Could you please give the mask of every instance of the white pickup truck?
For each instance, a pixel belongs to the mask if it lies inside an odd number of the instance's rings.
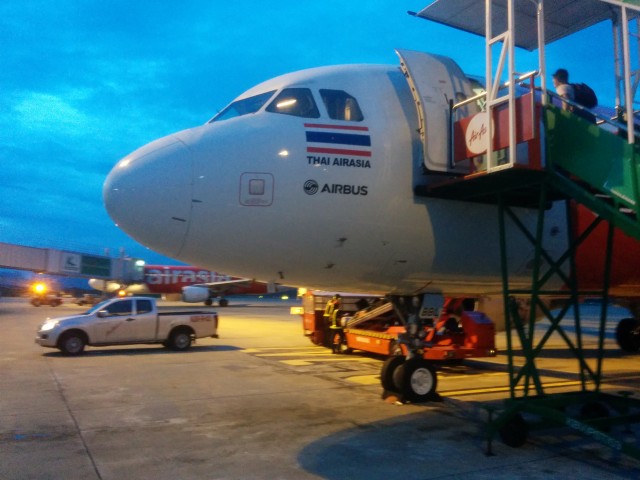
[[[158,311],[155,299],[140,297],[108,299],[96,305],[82,314],[48,319],[39,327],[35,341],[42,346],[60,349],[66,355],[77,355],[82,353],[86,345],[97,346],[151,343],[160,343],[175,350],[187,350],[195,338],[212,337],[217,338],[218,318],[217,313],[208,311],[194,311],[162,312]]]

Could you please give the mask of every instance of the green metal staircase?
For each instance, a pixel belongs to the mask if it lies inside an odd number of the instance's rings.
[[[509,195],[502,194],[499,208],[507,348],[510,396],[498,418],[489,422],[489,439],[498,432],[507,445],[519,446],[525,441],[528,431],[545,429],[564,425],[632,457],[640,460],[640,448],[635,440],[630,441],[618,432],[608,431],[615,425],[626,425],[640,421],[640,400],[629,398],[630,392],[609,393],[601,391],[605,350],[604,343],[614,230],[619,229],[640,241],[638,170],[640,149],[612,128],[608,131],[571,113],[552,106],[543,107],[543,131],[541,140],[545,153],[545,174],[540,177],[538,219],[536,231],[530,233],[518,219],[516,211],[508,204]],[[544,212],[548,197],[573,199],[597,214],[592,224],[570,241],[568,251],[553,259],[543,244]],[[552,334],[560,334],[576,363],[580,386],[577,391],[551,395],[545,391],[538,363]],[[603,222],[608,224],[607,244],[604,251],[605,272],[601,289],[590,291],[581,290],[576,273],[575,254],[582,242]],[[531,288],[518,290],[511,287],[507,270],[508,247],[504,227],[506,221],[514,221],[520,228],[536,250]],[[584,348],[579,305],[582,297],[599,297],[602,303],[595,354],[590,355]],[[530,299],[532,307],[527,318],[521,318],[513,298],[523,295]],[[549,326],[538,335],[534,332],[537,307],[549,321]],[[550,311],[542,299],[548,295],[563,300],[559,311]],[[552,278],[560,278],[565,288],[551,292],[547,287]],[[513,350],[517,345],[523,350],[519,366]],[[571,226],[572,216],[568,206],[567,221]],[[573,312],[573,322],[565,317]]]
[[[546,106],[544,114],[547,168],[551,173],[550,183],[558,190],[582,204],[630,236],[640,240],[640,218],[638,214],[640,206],[640,149],[637,144],[628,144],[625,131],[625,137],[589,122],[571,113],[552,106]]]

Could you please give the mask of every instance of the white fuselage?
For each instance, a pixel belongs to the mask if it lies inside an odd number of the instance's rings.
[[[398,67],[353,65],[306,70],[267,81],[238,97],[237,101],[273,92],[256,112],[222,119],[157,140],[119,161],[103,186],[105,203],[112,218],[133,238],[156,251],[185,262],[256,279],[329,290],[378,293],[432,291],[450,294],[499,292],[501,287],[498,216],[496,206],[414,196],[414,186],[430,181],[424,172],[417,112],[408,82]],[[272,111],[279,92],[286,88],[309,89],[318,111],[311,118]],[[516,230],[508,229],[510,281],[530,280],[529,265],[534,249]],[[330,90],[345,91],[357,101],[364,117],[358,121],[331,118],[322,94]],[[551,208],[545,223],[546,244],[563,252],[568,238],[563,206]],[[446,138],[447,125],[427,125],[427,138],[435,142]],[[523,216],[535,222],[537,211]]]

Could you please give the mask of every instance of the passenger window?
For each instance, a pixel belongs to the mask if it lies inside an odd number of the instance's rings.
[[[132,300],[124,300],[126,301],[121,301],[111,304],[106,309],[110,315],[117,316],[121,316],[130,315],[132,312]]]
[[[236,117],[257,112],[271,97],[276,90],[271,91],[267,92],[243,99],[233,102],[211,119],[208,123],[225,120]]]
[[[319,111],[310,90],[306,88],[286,88],[276,97],[266,109],[269,112],[278,113],[308,118],[319,118]]]
[[[361,122],[364,118],[357,101],[354,97],[344,91],[340,90],[320,89],[320,94],[329,115],[330,119]]]
[[[147,300],[138,300],[137,303],[137,314],[144,314],[148,313],[152,311],[152,306],[151,301]]]

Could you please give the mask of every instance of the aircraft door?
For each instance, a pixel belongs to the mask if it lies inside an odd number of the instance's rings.
[[[430,171],[460,173],[466,173],[467,169],[455,168],[450,160],[451,129],[449,121],[450,111],[450,100],[456,103],[473,96],[470,83],[458,65],[452,60],[445,57],[419,52],[407,50],[396,50],[401,62],[401,68],[407,79],[413,95],[420,123],[419,128],[422,145],[424,166]],[[461,118],[477,112],[477,106],[474,102],[467,107],[459,109],[456,115]]]

